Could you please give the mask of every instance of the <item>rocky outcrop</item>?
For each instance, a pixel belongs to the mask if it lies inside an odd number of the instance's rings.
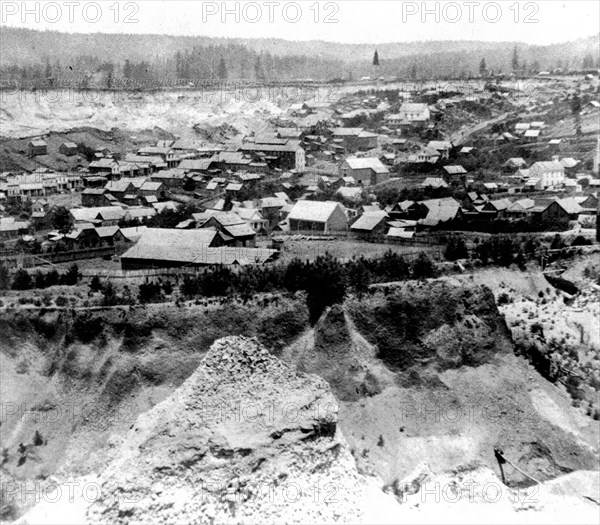
[[[138,419],[113,461],[101,477],[101,497],[88,509],[87,520],[94,523],[167,522],[213,522],[217,523],[357,521],[361,519],[361,499],[365,484],[357,473],[350,452],[337,427],[337,404],[327,384],[322,379],[294,372],[272,355],[255,340],[241,337],[229,337],[215,342],[198,369],[172,396]]]

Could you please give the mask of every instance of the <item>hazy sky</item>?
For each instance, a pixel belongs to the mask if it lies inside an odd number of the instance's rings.
[[[424,40],[462,40],[519,41],[535,44],[559,42],[595,35],[600,31],[600,4],[597,0],[581,1],[548,0],[531,2],[511,0],[487,1],[403,1],[343,0],[334,2],[309,0],[298,1],[212,2],[171,0],[113,1],[89,2],[85,0],[59,1],[17,1],[1,0],[1,24],[16,27],[86,33],[96,32],[117,33],[154,33],[248,38],[269,37],[302,40],[318,39],[351,43],[373,43]]]

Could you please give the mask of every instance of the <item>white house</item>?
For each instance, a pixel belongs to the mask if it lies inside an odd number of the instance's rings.
[[[565,167],[560,162],[554,161],[541,161],[533,164],[529,169],[529,174],[532,179],[539,179],[535,186],[536,189],[544,189],[561,185],[564,183],[565,177]]]

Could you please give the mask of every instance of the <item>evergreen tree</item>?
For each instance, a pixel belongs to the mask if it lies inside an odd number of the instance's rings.
[[[223,81],[226,80],[228,75],[225,60],[222,56],[219,63],[218,74],[218,78]]]
[[[519,68],[519,59],[518,55],[517,46],[515,46],[513,52],[512,60],[511,64],[513,72],[516,72]]]
[[[486,76],[487,70],[487,68],[485,58],[482,58],[479,67],[479,73],[481,77],[482,77]]]
[[[376,49],[374,54],[373,61],[373,65],[375,66],[379,66],[380,64],[379,59],[378,52]]]
[[[260,55],[257,55],[254,69],[255,71],[255,80],[260,81],[264,80],[264,72]]]

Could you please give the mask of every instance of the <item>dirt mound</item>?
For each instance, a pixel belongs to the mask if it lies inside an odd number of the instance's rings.
[[[200,306],[183,308],[165,306],[88,312],[67,311],[3,312],[0,319],[0,396],[2,403],[0,434],[3,455],[0,465],[0,477],[13,476],[18,483],[34,483],[52,476],[81,476],[102,471],[114,453],[113,441],[126,433],[139,414],[148,410],[171,394],[193,373],[212,344],[223,334],[257,336],[266,348],[275,352],[289,343],[307,327],[308,315],[303,301],[283,300],[276,306],[261,307],[229,305],[225,308],[206,309]],[[17,516],[35,503],[35,491],[15,501]],[[34,445],[36,433],[41,435],[44,444]]]
[[[363,488],[346,444],[337,430],[337,404],[327,384],[322,379],[293,372],[255,340],[239,337],[228,337],[215,342],[198,369],[172,396],[138,419],[112,463],[101,477],[101,496],[88,510],[87,521],[96,523],[173,522],[245,523],[256,522],[332,522],[341,519],[355,521],[361,517],[360,501]]]

